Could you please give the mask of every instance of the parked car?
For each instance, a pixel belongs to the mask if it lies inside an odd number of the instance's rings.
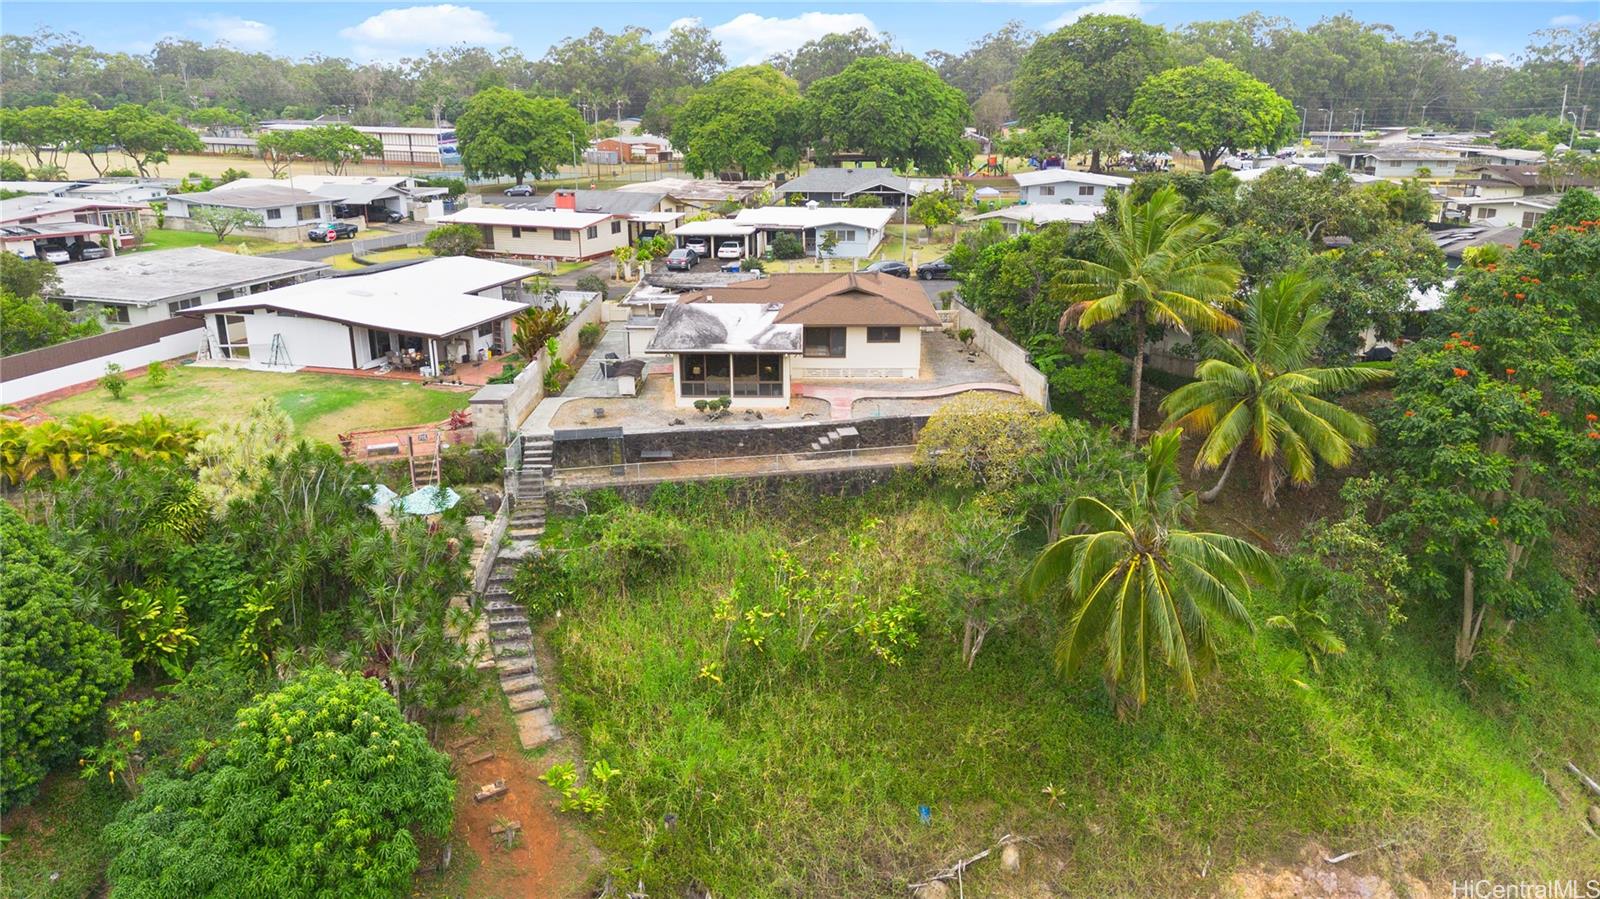
[[[65,264],[71,261],[71,257],[67,249],[59,247],[50,247],[43,250],[38,254],[39,258],[57,265]]]
[[[863,271],[869,273],[880,273],[903,278],[909,278],[911,274],[910,267],[904,262],[885,260],[868,265]]]
[[[944,259],[940,259],[923,264],[918,267],[916,273],[918,278],[922,280],[950,279],[953,266]]]
[[[504,195],[511,197],[530,197],[534,196],[534,189],[531,185],[525,184],[518,184],[504,190]]]
[[[339,239],[354,239],[358,233],[357,226],[341,222],[322,222],[313,225],[308,229],[307,239],[313,241],[333,242]]]
[[[718,259],[729,260],[737,260],[742,259],[744,252],[743,244],[739,241],[735,240],[728,240],[720,243],[716,254]]]
[[[692,250],[700,256],[704,256],[709,255],[710,247],[707,239],[698,237],[692,237],[685,240],[684,245],[686,249]]]
[[[107,248],[94,244],[87,244],[82,247],[80,254],[80,260],[90,260],[106,258],[111,254]]]
[[[404,221],[405,215],[395,210],[382,207],[368,207],[365,217],[368,222],[397,223]]]
[[[679,248],[670,252],[666,259],[666,266],[669,271],[677,270],[686,271],[692,270],[695,265],[700,261],[700,254],[693,249],[685,248]]]

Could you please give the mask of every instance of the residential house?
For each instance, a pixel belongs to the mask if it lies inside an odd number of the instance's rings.
[[[771,206],[741,210],[732,220],[739,225],[750,226],[765,234],[764,244],[780,233],[791,233],[798,237],[807,255],[822,255],[822,243],[830,233],[836,243],[830,255],[834,258],[864,259],[874,254],[882,242],[886,227],[897,213],[892,208],[878,208]]]
[[[592,141],[591,145],[594,151],[611,156],[609,161],[615,163],[656,163],[668,161],[674,156],[672,146],[666,138],[651,134],[633,134],[616,136]]]
[[[862,197],[876,197],[883,206],[896,207],[903,206],[921,192],[921,186],[887,168],[846,167],[842,168],[813,168],[777,186],[775,192],[781,201],[786,202],[797,196],[824,206],[845,206]]]
[[[30,195],[0,200],[0,249],[27,257],[36,257],[50,250],[65,250],[73,261],[81,258],[83,249],[90,244],[105,243],[113,253],[133,240],[142,206],[65,196]]]
[[[1463,168],[1449,186],[1453,196],[1484,198],[1505,198],[1554,193],[1573,187],[1594,188],[1597,179],[1580,175],[1562,176],[1558,184],[1555,178],[1545,172],[1540,165],[1476,165]]]
[[[114,329],[166,320],[196,306],[287,286],[326,275],[330,268],[326,263],[261,256],[246,256],[198,247],[124,255],[63,266],[59,272],[61,281],[52,298],[72,311],[91,309]]]
[[[630,217],[627,213],[583,212],[568,208],[538,210],[493,206],[474,206],[432,220],[438,224],[464,223],[478,226],[483,236],[482,252],[491,255],[576,261],[609,257],[616,248],[631,245]]]
[[[372,126],[354,125],[354,129],[361,133],[377,137],[382,146],[381,155],[370,159],[416,166],[434,166],[459,165],[460,161],[455,130],[452,126],[420,127],[386,125]],[[262,122],[259,127],[263,131],[291,131],[333,124],[349,124],[341,119],[331,118],[320,118],[312,120],[277,120]]]
[[[670,232],[686,213],[663,211],[666,194],[607,190],[584,190],[558,189],[543,197],[535,198],[529,203],[507,203],[511,208],[528,208],[544,210],[563,209],[586,213],[623,214],[627,216],[628,242],[632,244],[645,237],[652,237]]]
[[[83,185],[88,182],[62,181],[26,181],[0,180],[0,191],[12,194],[27,194],[37,196],[64,196],[72,189]]]
[[[998,221],[1008,235],[1015,235],[1050,223],[1065,222],[1074,230],[1091,224],[1105,211],[1105,206],[1069,204],[1024,204],[1006,207],[986,213],[972,216],[970,220],[975,222]]]
[[[686,294],[663,311],[646,352],[674,356],[674,399],[679,406],[692,405],[696,399],[728,396],[739,407],[787,407],[794,379],[913,379],[922,376],[922,328],[939,328],[940,321],[924,291],[916,283],[884,274],[781,274]]]
[[[210,207],[248,210],[261,217],[261,225],[238,228],[239,233],[287,242],[300,239],[305,228],[311,224],[333,220],[336,201],[325,196],[282,182],[273,182],[268,184],[239,186],[235,182],[210,191],[171,194],[168,198],[165,216],[166,227],[184,230],[207,231],[209,226],[194,218],[195,210]]]
[[[1349,170],[1391,180],[1401,180],[1416,177],[1435,179],[1447,179],[1454,176],[1458,164],[1461,160],[1461,152],[1420,144],[1387,147],[1368,144],[1336,152],[1337,163]]]
[[[1450,201],[1464,218],[1474,224],[1515,226],[1527,229],[1535,227],[1544,214],[1555,208],[1561,198],[1558,194],[1540,194],[1529,196],[1501,197],[1460,197]]]
[[[512,343],[512,318],[530,306],[520,284],[531,272],[520,266],[469,257],[442,257],[403,267],[307,281],[181,311],[182,315],[204,318],[208,337],[202,354],[253,369],[293,369],[308,366],[341,369],[374,369],[387,365],[433,375],[450,366],[500,353]]]
[[[65,192],[66,196],[118,204],[141,205],[164,199],[175,182],[167,179],[135,179],[110,179],[77,185]]]
[[[1463,264],[1463,252],[1474,247],[1496,244],[1510,250],[1519,246],[1524,237],[1525,229],[1513,226],[1496,226],[1492,224],[1484,224],[1430,231],[1429,235],[1444,254],[1447,267],[1453,270]]]
[[[659,178],[649,181],[623,184],[617,187],[617,191],[665,194],[665,198],[661,203],[660,212],[683,212],[691,215],[701,212],[717,210],[731,205],[748,206],[754,204],[772,188],[771,180],[722,181],[714,179]]]
[[[1080,171],[1063,168],[1052,168],[1038,171],[1017,173],[1013,176],[1019,186],[1021,201],[1028,204],[1082,204],[1101,206],[1105,205],[1107,192],[1114,188],[1126,188],[1134,182],[1131,178]]]
[[[392,213],[421,221],[444,213],[442,201],[447,192],[446,188],[418,185],[414,177],[403,175],[333,175],[314,173],[296,174],[285,180],[257,178],[243,178],[218,186],[217,191],[283,186],[304,190],[334,203],[333,216],[339,219],[384,220]]]

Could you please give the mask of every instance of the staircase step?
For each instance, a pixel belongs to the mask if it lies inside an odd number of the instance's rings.
[[[529,623],[526,617],[520,611],[515,613],[501,613],[497,616],[491,617],[489,624],[489,630],[499,632],[507,629],[524,628],[529,628]],[[504,633],[494,633],[495,637],[501,639],[505,638]]]
[[[522,641],[531,640],[532,636],[531,628],[526,624],[520,624],[515,626],[491,629],[491,639],[505,641]]]
[[[549,700],[543,689],[532,689],[513,695],[508,694],[507,698],[513,712],[521,712],[549,706]]]
[[[485,603],[485,611],[487,611],[491,619],[495,618],[497,614],[514,613],[518,615],[523,615],[523,611],[520,605],[514,602],[499,600],[493,600]]]
[[[496,657],[514,657],[531,655],[532,649],[531,642],[527,639],[514,639],[503,641],[497,640],[493,641],[493,649]]]
[[[509,677],[502,677],[501,684],[502,690],[509,695],[522,692],[529,689],[542,689],[542,680],[532,671]]]
[[[495,663],[493,667],[497,669],[499,674],[502,678],[536,673],[537,667],[532,655],[522,658],[508,659]]]
[[[550,708],[546,706],[515,714],[519,739],[524,749],[532,749],[561,739],[562,733],[555,723]]]

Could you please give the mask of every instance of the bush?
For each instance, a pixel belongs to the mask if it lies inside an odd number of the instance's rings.
[[[476,445],[459,445],[446,447],[441,454],[441,472],[446,482],[453,484],[498,483],[502,481],[505,455],[503,446],[493,440],[482,440]]]
[[[390,896],[406,894],[421,857],[413,829],[444,837],[453,819],[454,786],[447,757],[431,748],[421,727],[407,721],[378,680],[318,668],[239,711],[234,728],[191,776],[151,775],[140,796],[123,808],[104,835],[116,852],[107,874],[116,896],[139,899],[179,895]]]
[[[126,377],[121,366],[116,363],[108,363],[104,374],[98,381],[111,395],[113,399],[120,400],[126,387]]]
[[[934,412],[918,437],[915,456],[917,466],[927,473],[939,476],[959,486],[984,486],[993,490],[1003,490],[1021,481],[1028,460],[1042,452],[1047,428],[1057,425],[1060,420],[1021,396],[998,396],[989,393],[967,392],[946,403]]]
[[[164,384],[168,378],[169,373],[165,364],[160,360],[153,360],[148,364],[146,376],[149,386],[158,387]]]
[[[132,178],[137,177],[137,173],[133,170],[128,168],[114,168],[109,169],[102,173],[102,177],[109,178]]]
[[[478,226],[462,223],[444,225],[434,230],[425,238],[424,245],[436,256],[465,256],[473,254],[482,246],[483,238]]]
[[[67,574],[75,565],[63,551],[49,542],[44,530],[27,523],[9,504],[0,503],[0,540],[6,557],[0,570],[0,692],[0,808],[30,798],[50,767],[73,758],[94,734],[106,701],[125,687],[131,675],[130,663],[122,658],[116,638],[79,619],[70,605],[80,591]]]
[[[1053,405],[1063,414],[1072,417],[1082,417],[1108,424],[1126,421],[1131,414],[1131,388],[1128,381],[1127,364],[1121,357],[1106,351],[1090,350],[1075,362],[1062,366],[1049,375]]]
[[[579,278],[576,283],[576,289],[581,292],[597,293],[602,301],[608,299],[608,287],[605,279],[597,275],[589,274]]]
[[[781,260],[791,260],[803,258],[805,253],[802,241],[796,236],[786,231],[773,237],[769,244],[770,251],[775,258]]]
[[[595,542],[585,549],[589,557],[584,569],[621,586],[675,569],[682,561],[687,545],[687,534],[682,524],[675,519],[628,507],[620,507],[609,517]]]
[[[26,169],[20,164],[10,159],[0,159],[0,181],[23,181],[27,179]]]
[[[584,349],[592,349],[598,342],[602,334],[602,329],[598,323],[590,322],[580,327],[578,334],[579,344]]]

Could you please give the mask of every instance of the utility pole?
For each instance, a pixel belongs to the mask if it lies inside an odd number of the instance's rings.
[[[1325,156],[1330,149],[1331,139],[1331,130],[1333,122],[1334,110],[1330,108],[1319,108],[1319,111],[1323,111],[1327,112],[1327,121],[1324,136],[1324,144]]]
[[[1301,115],[1300,144],[1304,145],[1308,113],[1306,106],[1300,106],[1295,108],[1297,108]]]
[[[1563,95],[1562,99],[1561,110],[1558,115],[1558,119],[1565,120],[1566,114],[1568,95],[1568,85],[1564,84],[1563,87]]]

